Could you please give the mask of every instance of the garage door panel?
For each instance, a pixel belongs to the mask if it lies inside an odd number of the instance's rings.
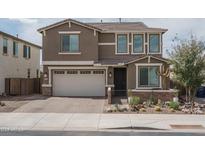
[[[81,74],[77,73],[79,74],[53,74],[53,95],[56,96],[105,96],[105,74]]]

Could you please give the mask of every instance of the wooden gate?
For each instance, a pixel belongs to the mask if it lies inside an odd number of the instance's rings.
[[[30,78],[32,79],[26,78],[6,78],[5,81],[5,91],[7,95],[28,95],[33,94],[37,93],[36,94],[41,92],[41,82],[40,78]]]

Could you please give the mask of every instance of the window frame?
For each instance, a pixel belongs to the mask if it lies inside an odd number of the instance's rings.
[[[81,54],[80,47],[80,34],[78,33],[59,33],[60,35],[60,50],[59,54]],[[69,44],[70,42],[70,35],[77,35],[78,37],[78,51],[71,51],[69,48],[69,51],[64,51],[63,48],[63,36],[65,36],[65,35],[69,36]],[[70,44],[69,47],[70,49]]]
[[[3,51],[2,49],[3,53],[2,54],[7,56],[8,54],[9,41],[8,43],[9,39],[5,37],[3,37],[3,41],[2,39],[3,45],[2,43]],[[6,52],[4,52],[4,47],[5,47],[4,45],[4,40],[6,40],[6,48]]]
[[[31,59],[31,47],[27,45],[24,44],[23,47],[23,58],[27,59]],[[26,57],[25,55],[25,51],[24,50],[26,47]],[[25,47],[25,48],[24,49],[24,47]]]
[[[115,45],[116,43],[115,48],[115,54],[118,55],[125,55],[129,54],[129,41],[130,41],[129,37],[129,33],[116,33],[115,36]],[[118,50],[118,35],[126,35],[127,41],[127,51],[123,52],[124,53],[119,53]]]
[[[131,36],[132,40],[132,50],[131,54],[136,55],[145,54],[145,33],[132,33],[132,38]],[[142,35],[143,38],[143,42],[142,47],[143,48],[141,53],[135,53],[134,50],[134,35]]]
[[[159,74],[159,86],[140,86],[139,83],[139,79],[140,81],[139,76],[139,67],[153,67],[151,66],[159,67],[160,73],[162,69],[162,65],[164,64],[160,63],[148,63],[150,64],[145,63],[141,63],[137,64],[139,63],[135,64],[136,66],[136,89],[154,89],[154,88],[158,89],[162,89],[162,78]]]
[[[162,33],[148,33],[148,54],[162,54]],[[159,37],[159,45],[158,43],[159,52],[150,52],[150,35],[158,35]]]
[[[19,53],[19,43],[17,41],[13,41],[13,55],[14,57],[18,57]],[[16,47],[15,45],[17,45],[17,51],[16,50],[15,46]],[[17,52],[17,54],[15,53]]]

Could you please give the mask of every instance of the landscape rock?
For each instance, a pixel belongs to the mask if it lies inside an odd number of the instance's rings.
[[[204,113],[200,108],[196,108],[195,110],[194,108],[194,113],[197,114],[203,114]]]
[[[1,107],[5,106],[5,103],[0,101],[0,106],[3,106]]]
[[[129,105],[118,105],[118,110],[121,112],[127,112],[129,109]]]
[[[140,111],[142,112],[146,112],[146,109],[145,108],[141,108]]]
[[[147,104],[147,102],[143,102],[143,105],[146,106]]]
[[[190,109],[185,108],[181,110],[182,112],[186,113],[190,113]]]
[[[202,108],[200,109],[205,108],[205,104],[199,104],[199,107]]]

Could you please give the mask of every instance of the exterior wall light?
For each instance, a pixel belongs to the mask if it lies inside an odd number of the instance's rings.
[[[109,72],[109,76],[111,79],[112,75],[112,72]]]
[[[47,78],[48,77],[47,73],[44,73],[44,78]]]

